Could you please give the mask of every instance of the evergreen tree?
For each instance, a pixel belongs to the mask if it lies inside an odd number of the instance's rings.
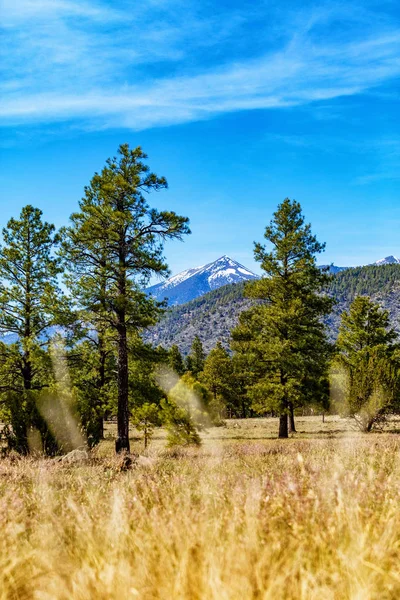
[[[200,338],[196,335],[193,340],[191,348],[190,357],[190,370],[194,377],[198,377],[199,374],[203,371],[205,359],[206,356]],[[188,365],[189,368],[189,362]]]
[[[88,445],[92,447],[99,443],[103,436],[103,427],[106,414],[111,414],[113,407],[113,399],[116,393],[115,378],[116,367],[115,354],[111,345],[104,347],[104,337],[89,337],[77,344],[67,355],[71,379],[76,399],[76,408],[86,435]]]
[[[185,373],[168,392],[167,399],[162,401],[163,415],[164,420],[168,433],[167,437],[168,445],[187,445],[189,444],[200,445],[201,441],[198,431],[204,428],[209,422],[207,410],[209,402],[209,394],[206,388],[199,383],[191,373]]]
[[[341,319],[341,323],[337,343],[337,347],[340,353],[342,362],[346,364],[351,364],[352,359],[356,356],[358,352],[368,351],[374,347],[381,346],[390,348],[397,336],[395,330],[390,327],[390,320],[388,311],[382,310],[378,304],[374,302],[368,297],[358,296],[352,303],[349,310],[343,313]]]
[[[249,395],[249,391],[254,381],[253,364],[254,366],[253,356],[245,350],[241,344],[241,351],[235,353],[232,357],[233,385],[234,393],[227,406],[229,417],[244,418],[252,416],[253,412],[251,406],[252,403]]]
[[[213,398],[212,407],[211,407],[220,419],[226,411],[226,408],[234,395],[234,384],[232,360],[226,350],[219,341],[215,348],[211,350],[205,361],[203,371],[201,375],[201,380],[206,386],[212,395]]]
[[[159,368],[165,365],[168,356],[166,351],[162,348],[154,348],[148,344],[144,344],[140,336],[131,333],[128,338],[129,344],[128,348],[129,356],[129,410],[136,410],[145,403],[160,405],[160,403],[164,395],[157,381],[157,375]]]
[[[174,344],[171,347],[168,353],[168,363],[172,370],[180,376],[184,375],[185,369],[184,362],[178,346]]]
[[[247,284],[246,295],[258,301],[253,307],[241,313],[238,327],[232,333],[232,348],[239,353],[248,352],[252,359],[252,381],[248,392],[252,398],[254,408],[259,412],[272,411],[279,413],[279,437],[288,438],[288,414],[293,415],[294,408],[305,403],[304,382],[308,377],[319,378],[326,372],[329,349],[322,318],[331,311],[332,301],[321,293],[329,280],[329,276],[317,267],[315,255],[324,250],[324,244],[319,243],[311,231],[311,225],[305,224],[299,203],[285,199],[274,214],[273,219],[265,231],[265,238],[273,246],[270,252],[261,244],[255,244],[255,256],[265,274],[261,279]]]
[[[399,376],[400,368],[398,348],[393,344],[397,336],[395,330],[390,327],[389,313],[368,298],[359,296],[353,302],[348,312],[343,313],[337,342],[336,373],[335,384],[343,371],[345,376],[341,388],[341,395],[346,407],[346,412],[355,419],[362,430],[369,431],[379,422],[383,420],[388,412],[397,408],[399,393]]]
[[[57,277],[61,270],[59,260],[52,255],[60,240],[53,225],[42,221],[42,211],[27,204],[22,210],[19,219],[10,219],[3,231],[3,244],[0,250],[0,331],[4,333],[12,333],[18,336],[18,341],[11,346],[1,345],[0,359],[2,364],[1,374],[2,380],[1,389],[6,394],[13,433],[13,442],[17,450],[25,453],[29,451],[28,432],[31,427],[40,431],[44,451],[52,453],[56,450],[57,445],[37,407],[38,392],[48,385],[52,378],[50,357],[47,350],[53,326],[67,324],[70,319],[69,307],[58,286]]]
[[[189,233],[188,219],[169,211],[158,211],[149,207],[142,193],[163,189],[167,187],[166,179],[149,172],[149,168],[143,162],[147,157],[139,147],[132,150],[125,144],[119,147],[118,156],[108,160],[102,172],[94,175],[80,203],[80,212],[71,215],[71,226],[66,230],[68,258],[76,274],[81,273],[84,282],[96,281],[94,294],[83,295],[78,299],[89,314],[97,311],[98,318],[110,329],[115,338],[117,349],[118,409],[118,438],[116,442],[116,451],[129,450],[129,372],[128,337],[130,332],[136,333],[148,326],[155,323],[160,314],[161,306],[142,291],[152,274],[167,274],[168,269],[163,256],[163,242],[169,239],[181,239],[183,235]]]
[[[132,416],[132,422],[138,430],[143,432],[144,449],[146,449],[153,435],[155,427],[161,426],[162,422],[162,418],[160,406],[147,402],[134,410]]]
[[[184,364],[185,368],[185,372],[191,373],[192,371],[192,356],[189,354],[188,354],[185,359]]]
[[[103,438],[103,423],[108,401],[110,382],[116,370],[113,358],[114,344],[114,336],[108,322],[106,295],[108,280],[106,264],[107,259],[104,240],[100,240],[83,254],[84,248],[78,244],[78,240],[84,244],[88,232],[75,230],[72,236],[72,231],[64,228],[60,232],[63,238],[60,254],[63,260],[66,271],[64,275],[65,282],[76,305],[79,318],[80,327],[76,329],[77,338],[84,341],[70,355],[70,366],[73,371],[78,393],[78,405],[83,427],[86,432],[89,444],[94,445]]]

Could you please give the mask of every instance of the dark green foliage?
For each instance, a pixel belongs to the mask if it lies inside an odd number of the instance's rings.
[[[53,253],[59,242],[54,226],[42,221],[42,212],[28,205],[22,209],[19,220],[11,219],[3,230],[3,244],[0,250],[0,332],[17,334],[19,340],[11,346],[0,344],[0,369],[1,389],[4,394],[3,401],[7,405],[14,438],[11,443],[23,453],[29,452],[28,434],[30,427],[40,431],[44,451],[53,453],[55,444],[45,422],[38,409],[36,401],[37,393],[53,381],[52,368],[48,351],[51,328],[56,325],[68,325],[72,319],[69,307],[58,286],[57,276],[61,271],[60,263]]]
[[[194,445],[199,446],[201,443],[201,439],[189,412],[173,403],[166,400],[162,403],[164,423],[167,429],[167,441],[169,446],[190,445]]]
[[[191,350],[189,357],[189,362],[187,362],[187,370],[191,372],[194,377],[198,377],[199,374],[203,371],[205,359],[205,354],[202,343],[198,335],[196,335],[192,343]]]
[[[343,313],[337,344],[338,353],[334,364],[333,384],[345,413],[354,418],[362,430],[369,431],[384,419],[387,413],[398,409],[400,388],[400,360],[399,349],[395,346],[396,332],[390,327],[389,314],[367,297],[360,296],[354,300],[348,312]]]
[[[5,433],[9,449],[25,455],[34,450],[36,450],[50,456],[54,455],[63,450],[62,445],[52,432],[48,421],[42,415],[39,409],[40,405],[40,392],[36,390],[26,390],[22,393],[17,393],[14,391],[7,392],[4,396],[5,402],[7,408],[3,413],[3,419],[5,416],[6,424]],[[39,433],[39,445],[32,443],[36,433]]]
[[[388,265],[373,265],[348,269],[339,273],[333,277],[329,285],[329,292],[336,298],[338,302],[347,301],[353,301],[356,296],[364,295],[371,296],[378,294],[386,294],[393,290],[396,284],[400,284],[400,265],[396,264]]]
[[[369,297],[358,296],[352,303],[348,312],[343,312],[337,344],[343,363],[350,362],[357,352],[373,347],[382,346],[390,348],[396,337],[394,329],[390,327],[389,315],[387,311],[381,309],[379,305],[371,301]]]
[[[143,161],[147,158],[140,147],[131,150],[126,143],[119,147],[118,156],[108,160],[101,174],[94,175],[80,204],[80,212],[71,215],[71,225],[66,231],[65,255],[71,267],[72,277],[82,290],[78,298],[90,321],[92,314],[96,315],[96,330],[98,322],[114,336],[117,352],[118,410],[118,450],[129,450],[129,373],[128,338],[130,333],[135,334],[157,321],[163,308],[143,292],[143,288],[153,274],[168,274],[168,268],[163,256],[163,243],[170,239],[180,239],[189,232],[188,219],[169,211],[158,211],[149,207],[143,194],[152,191],[157,191],[168,187],[165,178],[151,173]]]
[[[95,446],[103,437],[103,422],[106,415],[112,413],[116,391],[115,373],[116,368],[115,354],[109,344],[108,350],[99,346],[99,338],[94,337],[83,341],[75,346],[73,350],[68,354],[68,358],[71,380],[75,394],[76,409],[79,415],[83,429],[85,433],[89,447]]]
[[[184,362],[181,354],[177,345],[173,345],[168,352],[168,364],[172,370],[180,376],[184,374],[185,368]]]
[[[232,358],[233,380],[232,384],[234,389],[234,393],[227,405],[227,412],[229,417],[244,418],[255,416],[252,406],[252,401],[248,392],[255,381],[255,376],[253,359],[252,355],[244,352],[233,354]]]
[[[140,336],[131,335],[129,341],[129,407],[130,411],[134,410],[146,403],[151,403],[159,405],[164,395],[157,382],[155,374],[160,366],[167,362],[167,352],[161,348],[154,349],[149,345],[144,344]],[[116,406],[114,402],[114,414],[116,414]]]
[[[288,417],[295,407],[303,405],[307,400],[305,378],[321,379],[326,371],[329,348],[321,318],[331,310],[332,301],[321,293],[330,278],[316,266],[315,255],[321,252],[324,248],[311,233],[310,225],[305,225],[300,205],[296,202],[286,199],[278,208],[265,232],[265,239],[273,245],[270,252],[260,244],[255,244],[255,255],[266,275],[260,280],[245,284],[246,295],[260,302],[249,309],[242,312],[239,319],[239,325],[232,333],[232,348],[237,353],[246,356],[251,366],[250,385],[248,392],[253,402],[253,406],[258,412],[273,411],[280,415],[279,437],[288,437]]]
[[[235,383],[232,359],[225,348],[218,342],[215,348],[210,352],[205,361],[203,371],[200,375],[200,379],[206,386],[212,396],[212,400],[210,403],[209,408],[214,418],[221,419],[227,416],[227,409],[234,403],[235,395]]]
[[[168,432],[168,445],[186,445],[190,444],[199,445],[201,441],[198,431],[202,429],[211,423],[208,413],[208,407],[210,400],[209,394],[206,388],[194,378],[192,374],[186,372],[169,391],[167,399],[163,400],[161,403],[163,410],[163,419]]]
[[[186,356],[185,362],[185,368],[186,372],[187,372],[191,373],[192,371],[193,366],[192,365],[192,357],[190,354]]]
[[[147,402],[133,410],[131,419],[133,424],[139,431],[143,432],[144,448],[146,449],[153,435],[155,427],[161,426],[162,422],[162,412],[160,406]]]

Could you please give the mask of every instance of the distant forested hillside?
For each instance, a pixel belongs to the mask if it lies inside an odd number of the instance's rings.
[[[329,287],[329,293],[336,299],[337,303],[335,308],[332,314],[329,318],[328,323],[333,338],[336,338],[340,320],[340,314],[347,309],[355,297],[359,295],[369,296],[384,308],[389,310],[390,315],[393,326],[400,332],[400,265],[396,264],[389,264],[380,266],[374,265],[354,268],[341,272],[334,276]]]
[[[167,348],[176,343],[184,354],[188,353],[195,334],[199,335],[207,352],[220,340],[228,347],[230,330],[236,325],[239,313],[252,302],[244,296],[244,283],[228,285],[208,293],[186,304],[169,309],[159,324],[146,332],[146,340]],[[367,295],[389,310],[393,324],[400,332],[400,264],[379,266],[373,265],[348,269],[333,276],[327,293],[335,298],[337,302],[333,312],[327,320],[332,339],[336,338],[341,313],[348,308],[353,299],[358,295]]]
[[[378,266],[374,265],[361,267],[351,268],[336,274],[332,279],[330,286],[330,291],[337,300],[344,301],[352,300],[356,295],[368,295],[372,297],[377,294],[386,295],[393,291],[400,282],[400,265],[396,264]]]

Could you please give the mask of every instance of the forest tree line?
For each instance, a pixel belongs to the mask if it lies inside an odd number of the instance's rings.
[[[222,422],[225,417],[244,417],[268,414],[279,417],[279,438],[295,431],[295,414],[303,410],[329,411],[331,403],[344,415],[351,416],[361,429],[368,432],[399,408],[400,386],[400,353],[396,332],[390,327],[388,314],[367,297],[358,296],[343,316],[337,343],[330,343],[323,319],[330,314],[334,301],[326,292],[332,277],[317,267],[316,258],[324,249],[305,220],[298,202],[287,199],[279,205],[264,233],[267,246],[255,243],[255,256],[265,276],[245,285],[245,295],[256,302],[241,312],[238,325],[231,333],[231,353],[219,343],[206,357],[199,337],[194,338],[190,354],[184,359],[176,345],[169,350],[143,342],[143,332],[161,318],[166,306],[147,295],[144,289],[153,275],[169,275],[163,249],[166,240],[181,240],[190,232],[188,218],[171,211],[159,211],[150,207],[144,195],[167,188],[167,180],[149,171],[141,147],[133,149],[121,144],[117,157],[108,160],[101,173],[95,173],[67,227],[58,231],[44,220],[40,210],[28,205],[4,227],[0,255],[0,332],[17,336],[13,344],[0,343],[0,414],[7,446],[25,454],[35,449],[50,455],[66,451],[81,441],[93,446],[102,439],[104,418],[117,417],[116,452],[130,451],[129,422],[142,430],[146,446],[155,426],[166,425],[170,443],[200,443],[198,429]]]

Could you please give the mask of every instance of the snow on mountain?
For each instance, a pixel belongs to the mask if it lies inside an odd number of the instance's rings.
[[[400,259],[393,255],[391,255],[377,261],[374,263],[373,264],[377,265],[396,264],[400,264]]]
[[[168,305],[179,305],[194,299],[212,290],[228,284],[241,282],[246,280],[257,279],[257,275],[252,272],[236,261],[225,255],[213,262],[202,266],[186,270],[170,278],[164,282],[155,285],[148,288],[146,291],[158,300],[168,299]]]

